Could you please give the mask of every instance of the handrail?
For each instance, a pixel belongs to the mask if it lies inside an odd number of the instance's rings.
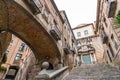
[[[68,69],[68,66],[66,66],[58,70],[49,70],[43,69],[35,78],[35,80],[43,79],[44,80],[50,80],[54,78],[61,73]]]
[[[67,67],[69,66],[67,66],[62,68],[58,70],[57,70],[49,75],[49,78],[53,78],[59,74],[69,68]]]

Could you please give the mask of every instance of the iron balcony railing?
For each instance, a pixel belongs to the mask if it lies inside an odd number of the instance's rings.
[[[76,54],[76,52],[75,48],[70,48],[71,51],[75,54]]]
[[[64,44],[63,51],[64,49],[65,54],[70,54],[70,50],[68,46]]]
[[[55,40],[61,40],[61,34],[57,26],[55,25],[51,25],[49,26],[51,35],[53,36]]]

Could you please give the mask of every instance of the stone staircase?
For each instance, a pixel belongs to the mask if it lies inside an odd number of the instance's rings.
[[[65,80],[120,80],[120,71],[116,68],[112,67],[108,65],[106,65],[102,63],[98,63],[96,64],[83,64],[79,67],[74,68],[66,78]]]

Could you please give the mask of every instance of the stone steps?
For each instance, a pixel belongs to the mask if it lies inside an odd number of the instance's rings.
[[[74,68],[70,73],[65,80],[120,80],[120,71],[117,69],[113,67],[111,67],[107,65],[106,65],[103,63],[100,63],[96,64],[91,64],[89,65],[83,64],[79,67]]]

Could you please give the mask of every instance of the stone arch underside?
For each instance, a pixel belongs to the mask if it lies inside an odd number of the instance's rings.
[[[4,5],[2,1],[0,1],[0,8],[1,8],[0,10],[4,10],[2,11],[0,11],[0,13],[2,17],[0,17],[0,25],[3,25],[3,22],[5,26],[1,26],[1,28],[5,29],[14,34],[27,43],[33,51],[36,57],[40,59],[38,60],[44,61],[46,56],[48,56],[52,59],[61,57],[60,56],[60,53],[56,44],[54,40],[53,39],[42,26],[41,24],[37,22],[35,18],[28,12],[19,5],[12,1],[12,2],[7,1],[7,5],[5,3]],[[6,14],[2,14],[2,12],[6,12]],[[8,24],[10,25],[5,25]],[[7,8],[5,7],[7,6]],[[6,18],[3,18],[4,17]],[[9,20],[6,20],[7,19]]]
[[[11,34],[5,31],[1,33],[1,30],[5,30],[7,28],[8,24],[8,18],[5,5],[2,5],[5,3],[1,2],[1,0],[0,1],[0,64],[1,62],[3,57],[8,46],[12,36],[11,35]],[[4,8],[3,9],[3,7],[4,7]],[[3,15],[4,15],[4,16],[3,17]]]

